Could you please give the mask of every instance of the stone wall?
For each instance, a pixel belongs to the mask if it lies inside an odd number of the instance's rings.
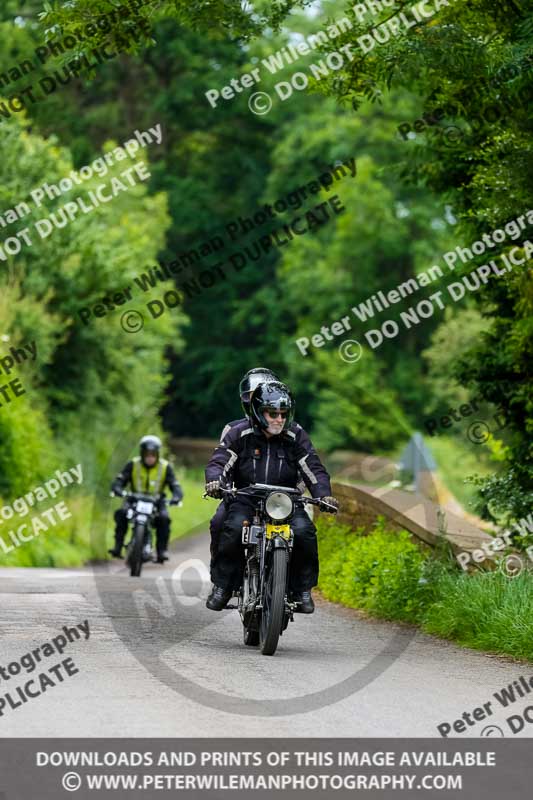
[[[492,540],[490,536],[462,517],[448,511],[444,511],[435,503],[415,492],[408,492],[386,487],[375,488],[361,485],[350,485],[334,481],[332,488],[334,495],[340,500],[339,523],[351,525],[354,529],[363,526],[370,528],[379,516],[384,516],[392,529],[405,529],[414,535],[419,542],[434,548],[442,535],[448,541],[454,552],[471,551],[479,548],[482,542]]]

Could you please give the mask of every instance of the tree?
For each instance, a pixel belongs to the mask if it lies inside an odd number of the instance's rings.
[[[86,450],[87,463],[99,457],[132,413],[161,398],[166,382],[166,347],[180,348],[180,328],[185,319],[180,309],[146,323],[141,345],[121,326],[121,314],[132,307],[138,311],[141,300],[135,299],[103,317],[91,315],[89,324],[84,324],[79,313],[82,308],[93,308],[107,292],[113,293],[132,282],[140,263],[152,259],[162,246],[168,221],[164,194],[150,195],[142,182],[70,222],[50,231],[44,224],[45,238],[38,236],[36,221],[49,219],[52,211],[60,221],[62,205],[80,196],[89,205],[88,192],[105,183],[108,196],[111,178],[119,176],[130,161],[114,162],[105,178],[96,175],[54,200],[47,200],[39,206],[28,194],[45,183],[57,185],[73,168],[70,152],[53,137],[43,140],[22,116],[6,125],[0,142],[1,206],[27,200],[30,213],[4,231],[3,239],[25,228],[32,243],[4,261],[0,278],[2,289],[2,332],[6,342],[17,345],[35,340],[37,353],[31,377],[25,376],[27,391],[0,420],[11,462],[3,477],[4,488],[13,488],[19,468],[33,452],[23,441],[6,432],[22,430],[22,419],[35,407],[38,422],[31,422],[35,434],[28,442],[42,438],[42,453],[32,464],[31,470],[43,471],[53,431],[57,436],[59,449],[78,451],[89,426],[93,437],[92,446]],[[114,149],[116,143],[109,142],[106,149]]]
[[[364,97],[379,99],[390,89],[407,88],[421,100],[420,124],[411,123],[413,141],[405,142],[405,155],[401,160],[405,180],[424,185],[449,198],[460,224],[458,232],[468,243],[524,214],[530,203],[529,176],[532,172],[531,124],[526,105],[531,92],[530,73],[532,36],[531,3],[518,4],[509,0],[496,4],[482,0],[475,0],[468,4],[447,4],[432,16],[407,29],[402,28],[384,44],[378,44],[372,32],[377,25],[408,6],[404,2],[365,23],[355,23],[345,37],[345,42],[353,44],[355,55],[343,75],[343,93],[358,101]],[[456,376],[463,384],[490,401],[502,405],[513,426],[503,472],[482,489],[481,510],[487,515],[504,511],[518,517],[530,510],[533,486],[532,403],[532,304],[531,271],[526,267],[489,284],[475,296],[491,330],[458,362]],[[454,123],[452,143],[448,134],[450,122]],[[360,48],[360,36],[372,37]],[[487,500],[490,495],[496,500],[491,509]],[[482,262],[478,259],[469,264],[468,269]],[[508,243],[499,250],[509,250]]]

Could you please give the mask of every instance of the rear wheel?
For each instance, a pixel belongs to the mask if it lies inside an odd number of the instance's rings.
[[[133,577],[139,577],[141,573],[143,561],[143,552],[145,533],[145,526],[138,523],[135,527],[132,539],[129,548],[128,562],[130,567],[130,575]]]
[[[284,619],[285,607],[285,599],[287,572],[287,552],[285,548],[276,548],[272,552],[269,574],[264,586],[261,618],[259,634],[261,651],[263,655],[273,655],[277,648],[278,642]]]

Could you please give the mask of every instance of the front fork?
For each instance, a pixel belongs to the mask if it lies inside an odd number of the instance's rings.
[[[288,560],[292,549],[292,537],[289,543],[277,537],[268,541],[265,534],[266,529],[258,517],[254,517],[252,527],[245,523],[243,527],[242,536],[243,544],[247,545],[246,557],[247,561],[248,583],[248,594],[241,593],[239,604],[241,616],[252,613],[256,614],[262,610],[261,598],[263,594],[264,582],[266,578],[265,562],[268,551],[276,547],[283,547],[287,552]],[[285,616],[282,631],[286,629],[289,621],[293,621],[293,615],[297,604],[289,600],[288,584],[289,578],[289,570],[287,570],[287,584],[285,588]]]
[[[284,619],[280,633],[281,636],[288,626],[288,623],[294,621],[294,612],[296,609],[296,603],[290,600],[289,595],[290,565],[290,558],[292,550],[292,537],[289,544],[283,541],[283,546],[286,551],[287,561],[288,559],[288,565],[285,590],[285,610]]]
[[[259,597],[263,597],[263,588],[266,577],[264,565],[266,557],[268,551],[277,548],[285,550],[286,555],[288,562],[290,568],[290,557],[292,549],[292,537],[289,543],[283,539],[275,537],[267,542],[266,537],[264,540],[261,563],[263,567],[260,572],[262,579],[260,588]],[[288,567],[285,589],[285,611],[283,624],[280,632],[280,636],[287,627],[290,621],[294,621],[294,612],[296,608],[296,603],[289,600],[289,587],[290,571]],[[256,609],[261,610],[262,608],[260,601],[256,606]]]

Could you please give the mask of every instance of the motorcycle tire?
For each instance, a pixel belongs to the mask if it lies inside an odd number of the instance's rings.
[[[130,545],[130,551],[128,560],[130,568],[130,575],[133,577],[140,577],[143,563],[143,553],[145,534],[145,525],[136,525],[133,534],[132,541]]]
[[[266,655],[273,655],[276,651],[285,613],[285,600],[287,573],[287,551],[283,548],[277,548],[272,551],[271,565],[268,578],[264,584],[262,608],[259,634],[261,654]]]

